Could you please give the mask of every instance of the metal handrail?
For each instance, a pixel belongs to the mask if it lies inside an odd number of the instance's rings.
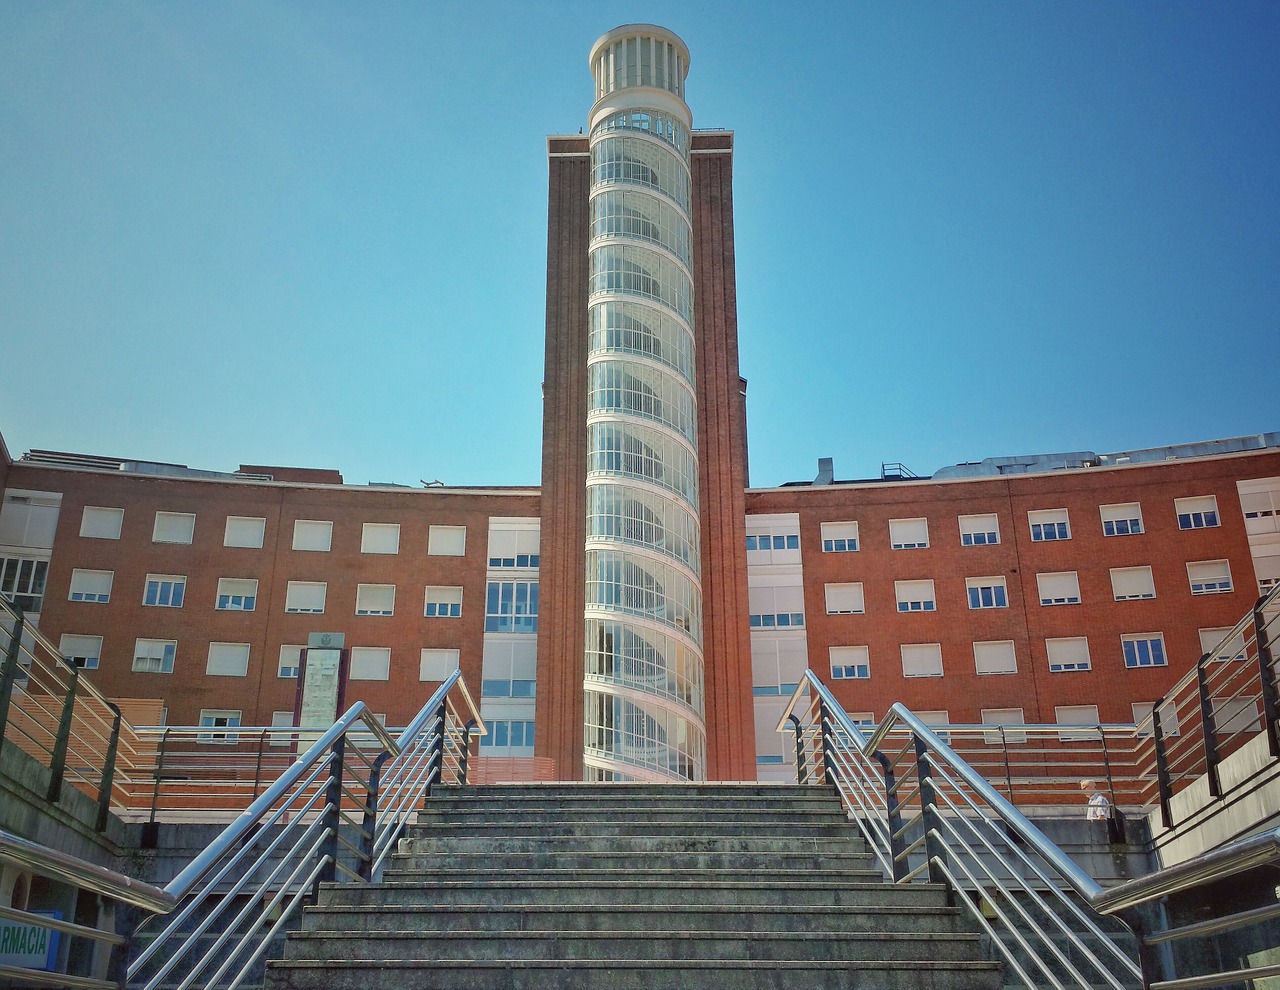
[[[165,890],[2,830],[0,830],[0,861],[37,873],[42,876],[92,891],[117,901],[153,912],[164,912],[172,909],[176,899]]]

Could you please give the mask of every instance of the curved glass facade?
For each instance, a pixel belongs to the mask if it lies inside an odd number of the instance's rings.
[[[615,30],[596,44],[592,57],[598,97],[591,132],[585,657],[584,773],[589,780],[703,780],[706,773],[698,500],[697,417],[695,400],[688,110],[682,99],[688,52],[676,37],[645,25]]]

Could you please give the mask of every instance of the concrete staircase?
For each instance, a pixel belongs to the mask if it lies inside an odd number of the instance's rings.
[[[1001,983],[999,965],[979,960],[979,937],[936,885],[885,885],[831,789],[755,785],[581,785],[440,788],[431,797],[379,885],[326,884],[318,904],[305,910],[303,930],[289,937],[284,959],[268,964],[266,986],[275,990],[326,990],[542,988],[642,990],[677,987],[796,990],[858,986],[862,990],[995,990]]]

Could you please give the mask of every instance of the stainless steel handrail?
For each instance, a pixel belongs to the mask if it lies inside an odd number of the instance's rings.
[[[37,873],[42,876],[82,888],[145,910],[162,913],[171,910],[176,899],[165,890],[4,831],[0,829],[0,861]]]

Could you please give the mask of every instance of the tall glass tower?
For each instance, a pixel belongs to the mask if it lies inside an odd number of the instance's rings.
[[[599,38],[589,55],[597,93],[590,117],[590,143],[584,693],[584,773],[587,780],[703,780],[706,775],[706,737],[703,702],[702,608],[695,366],[690,153],[691,113],[683,98],[689,59],[687,46],[670,31],[651,25],[625,25]]]

